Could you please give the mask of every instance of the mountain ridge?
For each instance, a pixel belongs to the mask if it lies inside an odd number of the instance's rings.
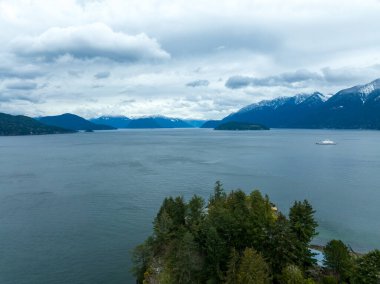
[[[42,123],[30,117],[22,115],[13,115],[2,113],[0,113],[0,136],[30,135],[58,134],[71,133],[76,132],[71,130],[61,128],[53,126],[49,126]]]
[[[64,114],[52,116],[39,117],[35,119],[46,125],[54,126],[72,130],[111,130],[116,128],[110,126],[98,124],[93,123],[77,115],[69,113],[64,113]]]
[[[255,123],[263,124],[269,127],[286,128],[334,128],[341,129],[345,128],[350,129],[380,129],[380,79],[377,79],[367,84],[354,86],[340,91],[329,97],[317,92],[310,94],[302,94],[289,97],[279,97],[272,100],[266,100],[246,106],[222,119],[221,122],[233,121]]]
[[[96,118],[90,119],[90,121],[100,123],[118,128],[130,129],[147,128],[191,128],[198,127],[206,121],[196,120],[189,120],[171,117],[167,117],[162,115],[148,115],[150,116],[133,117],[129,118],[125,116],[104,116]]]

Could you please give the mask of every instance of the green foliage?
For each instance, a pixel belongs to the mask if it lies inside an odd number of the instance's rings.
[[[251,248],[246,248],[244,251],[240,261],[240,263],[237,275],[237,284],[263,284],[270,283],[269,267],[262,256],[258,252]]]
[[[230,259],[227,266],[227,270],[225,284],[234,284],[238,282],[238,276],[239,266],[240,256],[238,252],[234,247],[231,252]]]
[[[380,283],[380,250],[374,250],[360,257],[356,261],[356,267],[354,275],[354,282],[363,284]]]
[[[302,272],[300,268],[294,265],[288,265],[288,266],[284,268],[282,272],[280,284],[304,284],[305,282],[305,280]]]
[[[205,256],[205,269],[206,279],[218,282],[223,278],[223,269],[221,268],[225,266],[225,263],[228,258],[228,254],[226,241],[222,237],[218,232],[216,227],[212,225],[205,223],[203,228],[202,243],[203,253]]]
[[[315,264],[315,260],[312,257],[312,253],[308,250],[307,246],[311,241],[317,234],[316,229],[318,225],[314,218],[315,211],[307,200],[302,201],[304,202],[295,201],[293,206],[290,209],[289,216],[290,226],[292,231],[295,235],[296,239],[304,245],[300,246],[297,257],[300,260],[299,265],[302,262],[305,269]]]
[[[170,252],[168,260],[170,269],[172,273],[171,277],[174,281],[174,283],[184,283],[182,284],[200,283],[200,273],[203,266],[202,259],[199,253],[198,245],[194,240],[193,235],[189,232],[185,232],[183,236],[180,240],[175,242],[174,248]]]
[[[322,279],[322,283],[325,284],[338,284],[338,280],[333,276],[329,275],[328,276],[324,276]]]
[[[214,189],[214,194],[210,197],[209,201],[209,205],[208,207],[215,206],[219,205],[217,204],[224,201],[226,197],[226,193],[224,191],[222,183],[219,181],[218,180],[215,184]]]
[[[193,196],[188,203],[181,197],[169,197],[164,200],[154,221],[153,235],[144,243],[136,248],[133,254],[134,267],[133,271],[138,283],[205,283],[209,284],[226,283],[270,283],[271,279],[276,283],[301,283],[296,281],[302,279],[306,271],[312,264],[310,260],[311,256],[308,248],[310,241],[316,234],[316,223],[313,216],[314,211],[308,201],[296,202],[290,210],[289,218],[273,209],[269,198],[256,190],[248,194],[239,189],[226,194],[221,183],[216,181],[214,192],[207,203],[199,196]],[[314,283],[305,279],[303,283]]]
[[[204,220],[205,214],[204,208],[205,204],[204,200],[200,197],[195,195],[190,201],[187,207],[187,210],[185,219],[186,225],[192,233],[196,236],[198,236],[203,220]]]
[[[325,266],[328,268],[337,276],[338,280],[343,281],[349,278],[352,273],[353,265],[353,261],[349,249],[342,241],[338,240],[333,240],[328,242],[324,250],[325,257],[324,262]]]
[[[133,264],[132,271],[133,275],[135,276],[138,282],[138,283],[142,283],[144,279],[144,275],[145,273],[148,269],[151,262],[153,258],[153,238],[149,237],[144,243],[139,245],[133,250],[132,255],[132,261],[134,265]]]
[[[157,238],[162,242],[167,241],[175,237],[177,231],[185,225],[185,220],[186,206],[182,197],[178,197],[174,199],[171,197],[165,199],[154,222],[154,231]]]
[[[295,201],[293,206],[290,208],[289,217],[290,222],[292,231],[295,233],[298,240],[304,243],[309,243],[317,234],[316,229],[318,225],[314,218],[315,211],[307,200],[302,201],[304,202]]]
[[[297,256],[300,248],[301,243],[296,239],[290,227],[289,222],[284,215],[280,214],[279,215],[276,221],[270,229],[268,233],[269,237],[268,243],[266,245],[266,250],[264,250],[264,253],[269,260],[270,258],[270,262],[272,269],[275,278],[280,275],[284,267],[291,264],[298,265],[298,260]]]

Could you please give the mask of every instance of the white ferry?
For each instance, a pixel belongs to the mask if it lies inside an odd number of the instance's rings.
[[[332,141],[333,140],[325,139],[327,140],[323,140],[315,143],[318,145],[336,145],[336,142]]]

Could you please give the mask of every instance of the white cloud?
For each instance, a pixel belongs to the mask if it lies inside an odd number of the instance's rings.
[[[35,0],[0,0],[0,43],[0,93],[2,97],[0,111],[38,115],[74,112],[88,117],[97,114],[147,115],[157,113],[172,116],[207,118],[219,118],[248,104],[282,95],[292,95],[296,92],[320,91],[324,93],[333,93],[342,88],[371,81],[380,76],[380,40],[378,29],[380,22],[380,2],[375,0],[358,1],[354,0],[339,1],[319,0],[298,1],[263,0],[195,0],[191,1],[179,0],[73,0],[57,1]],[[240,75],[234,79],[246,79],[246,88],[226,88],[225,84],[229,78]],[[204,85],[198,88],[188,88],[189,83],[195,86]],[[7,88],[17,83],[19,88]]]
[[[11,44],[13,51],[19,55],[29,57],[38,57],[49,60],[58,58],[67,54],[80,59],[89,59],[98,57],[103,58],[107,58],[118,61],[158,60],[171,58],[169,54],[161,48],[159,44],[155,39],[149,38],[146,34],[142,33],[135,35],[129,35],[122,32],[116,32],[106,25],[102,23],[95,23],[87,25],[66,27],[65,28],[55,27],[51,28],[39,35],[34,37],[30,36],[19,37],[13,40]]]

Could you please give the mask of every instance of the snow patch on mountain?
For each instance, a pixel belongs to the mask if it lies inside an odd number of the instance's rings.
[[[338,94],[340,95],[353,94],[357,93],[359,96],[363,104],[366,102],[370,94],[371,94],[376,90],[380,89],[380,79],[377,79],[368,84],[355,86],[348,89],[343,90],[337,93]]]
[[[315,92],[311,94],[299,94],[295,96],[289,97],[279,97],[272,100],[264,100],[247,106],[239,110],[238,113],[242,113],[261,108],[266,107],[270,108],[274,110],[288,103],[291,103],[297,105],[305,102],[306,100],[313,99],[316,101],[320,100],[323,102],[327,101],[328,97],[318,92]]]
[[[373,84],[370,84],[366,85],[361,88],[360,88],[359,92],[362,94],[367,96],[368,95],[374,91],[375,90],[375,86]]]
[[[245,107],[239,110],[238,112],[247,112],[257,108],[268,107],[274,109],[278,108],[278,107],[283,105],[291,98],[287,97],[278,97],[278,98],[271,100],[264,100],[257,103],[252,104]]]

